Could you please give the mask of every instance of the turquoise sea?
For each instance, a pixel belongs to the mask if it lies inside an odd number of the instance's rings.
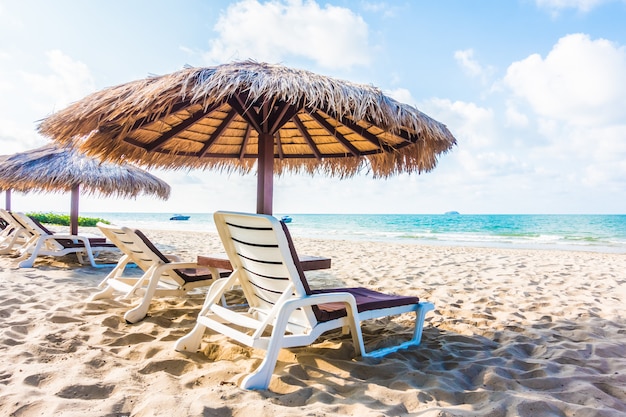
[[[626,253],[626,215],[480,215],[448,214],[434,215],[382,214],[291,214],[292,222],[288,225],[293,236],[328,239],[382,241],[435,245],[575,250],[603,252]],[[85,216],[104,218],[113,223],[143,229],[206,231],[215,231],[211,213],[183,213],[191,216],[187,221],[169,221],[173,213],[80,213]],[[274,214],[279,218],[283,214]]]

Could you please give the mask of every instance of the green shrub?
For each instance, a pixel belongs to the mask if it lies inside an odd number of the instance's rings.
[[[41,223],[65,226],[70,226],[70,216],[52,213],[43,213],[33,212],[31,213],[26,213],[27,215],[36,219]],[[99,218],[83,217],[78,216],[78,225],[86,227],[95,227],[98,222],[101,222],[106,224],[110,224],[110,222],[104,219]]]

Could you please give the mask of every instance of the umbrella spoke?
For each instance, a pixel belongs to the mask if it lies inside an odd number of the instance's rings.
[[[261,119],[251,106],[247,106],[239,95],[234,95],[234,99],[229,99],[228,102],[239,114],[241,116],[258,132],[262,132],[261,123]]]
[[[211,135],[209,139],[204,145],[198,154],[201,157],[205,155],[212,144],[219,139],[219,138],[237,114],[237,112],[232,108],[226,117],[218,127]]]
[[[322,159],[322,155],[314,141],[311,136],[308,132],[300,119],[294,115],[293,120],[299,131],[302,135],[317,159],[320,160]]]
[[[246,130],[242,141],[241,148],[239,154],[239,159],[240,161],[244,159],[245,155],[245,150],[247,145],[250,138],[252,128],[249,124],[246,126]]]
[[[171,114],[175,114],[188,108],[192,106],[192,103],[188,102],[175,103],[177,104],[172,105],[170,109],[157,113],[153,113],[141,118],[136,120],[128,129],[129,132],[131,132],[147,126]],[[102,132],[106,132],[110,129],[111,130],[115,130],[120,128],[121,124],[116,123],[114,124],[101,126],[99,130]]]
[[[310,114],[328,133],[334,137],[347,149],[348,149],[353,156],[358,156],[362,153],[356,148],[334,127],[329,123],[320,115],[316,111]]]
[[[351,121],[344,118],[339,118],[339,120],[343,125],[379,148],[383,151],[388,152],[392,152],[396,150],[402,146],[394,147],[389,145],[382,141],[375,135],[370,132],[365,128]],[[408,145],[411,142],[405,142],[404,146]]]
[[[277,132],[291,119],[297,114],[299,110],[296,106],[285,104],[287,103],[281,103],[280,109],[279,113],[270,127],[269,132],[273,134]]]
[[[282,144],[280,135],[280,131],[279,131],[274,134],[278,153],[278,156],[280,160],[284,159],[284,153],[282,148]]]
[[[201,120],[208,114],[201,110],[198,111],[189,118],[185,120],[160,136],[157,140],[152,141],[149,145],[144,145],[143,148],[149,152],[158,150],[170,140],[177,135],[182,132],[186,130]]]

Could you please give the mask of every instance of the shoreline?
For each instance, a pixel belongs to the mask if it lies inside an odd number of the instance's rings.
[[[288,224],[292,235],[312,238],[359,241],[391,242],[445,246],[503,247],[588,251],[593,252],[626,253],[626,215],[476,215],[462,214],[457,216],[435,215],[384,214],[380,215],[360,214],[343,215],[315,214],[292,214],[293,222]],[[169,216],[163,213],[94,213],[114,223],[125,224],[143,229],[215,231],[211,213],[195,213],[187,222],[168,222]]]
[[[293,237],[298,253],[332,257],[332,269],[306,273],[313,287],[363,286],[382,291],[416,295],[436,305],[427,318],[421,346],[377,359],[355,359],[350,337],[337,332],[326,334],[310,347],[282,350],[268,391],[244,391],[237,384],[263,357],[263,351],[246,348],[220,335],[205,335],[202,352],[185,354],[173,350],[172,343],[191,329],[204,298],[202,294],[153,301],[147,318],[133,326],[125,323],[122,317],[134,300],[111,300],[85,301],[108,271],[78,266],[71,258],[36,262],[35,268],[18,270],[11,268],[7,257],[0,257],[0,349],[3,353],[0,410],[4,415],[121,416],[189,416],[220,415],[269,417],[298,415],[423,416],[534,416],[541,412],[562,415],[616,416],[626,414],[626,323],[622,298],[626,291],[626,258],[620,254],[550,250],[429,246],[409,244],[325,240]],[[141,229],[165,253],[174,253],[192,261],[198,254],[219,252],[222,245],[214,232],[178,232]],[[405,317],[364,324],[366,344],[406,334]]]
[[[455,241],[420,239],[415,239],[411,240],[398,238],[390,239],[385,239],[336,237],[323,237],[300,236],[295,232],[290,229],[293,238],[303,240],[326,241],[344,242],[348,244],[352,242],[363,244],[384,244],[433,247],[472,248],[490,250],[492,249],[545,251],[566,252],[599,253],[622,255],[626,255],[626,246],[600,246],[567,244],[513,243],[509,243],[466,241]],[[193,231],[159,228],[138,228],[144,231],[155,233],[206,233],[217,237],[217,231],[212,230],[200,231]],[[98,233],[98,228],[92,228],[93,233]]]

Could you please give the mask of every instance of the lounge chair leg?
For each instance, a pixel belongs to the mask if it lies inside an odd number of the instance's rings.
[[[124,318],[126,322],[132,324],[136,323],[144,318],[147,314],[149,307],[150,302],[146,303],[143,301],[147,300],[144,298],[141,304],[125,313]]]
[[[35,259],[36,259],[44,243],[43,239],[38,239],[36,244],[33,249],[30,257],[28,256],[29,252],[29,247],[33,245],[24,246],[22,250],[23,250],[22,256],[18,257],[15,261],[22,261],[18,263],[18,267],[23,268],[29,268],[33,267]]]
[[[83,256],[83,254],[79,252],[76,252],[76,256],[79,264],[83,265],[84,264],[85,264]]]
[[[255,372],[245,377],[240,386],[245,389],[260,389],[264,390],[268,388],[276,363],[280,349],[282,348],[281,343],[285,333],[288,319],[292,311],[285,311],[285,314],[281,314],[278,318],[272,331],[272,336],[267,348],[266,354],[264,359]]]
[[[149,309],[150,304],[156,290],[161,272],[157,267],[152,273],[150,277],[148,286],[145,291],[145,293],[139,305],[136,307],[128,311],[124,316],[125,320],[129,323],[135,323],[143,319],[146,315]]]
[[[403,343],[362,354],[363,357],[381,357],[394,352],[419,345],[421,341],[425,317],[428,312],[434,309],[434,304],[427,302],[420,302],[418,308],[415,312],[416,315],[414,333],[412,339]]]
[[[100,299],[108,298],[112,298],[112,297],[114,293],[114,288],[108,285],[105,289],[98,292],[92,295],[89,300],[94,301]]]
[[[19,268],[32,268],[34,264],[34,262],[37,257],[39,247],[37,247],[32,253],[29,257],[29,253],[27,251],[21,256],[16,259],[16,261],[21,261],[17,264]]]
[[[241,384],[241,388],[253,390],[265,390],[268,388],[271,378],[274,369],[277,361],[278,351],[271,353],[268,350],[267,355],[259,367],[251,374],[244,378]]]
[[[194,327],[191,332],[177,340],[174,346],[176,351],[180,351],[197,352],[200,348],[202,340],[206,328],[207,327],[200,323],[197,323]]]
[[[416,312],[416,319],[414,333],[412,341],[412,344],[419,345],[421,341],[425,319],[426,314],[430,311],[434,310],[434,304],[429,302],[420,302],[419,308]]]

